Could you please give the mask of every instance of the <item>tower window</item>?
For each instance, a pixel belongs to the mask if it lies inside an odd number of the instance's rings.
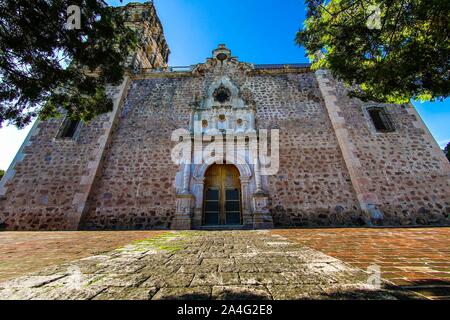
[[[60,131],[58,135],[58,138],[74,138],[80,123],[80,120],[75,120],[68,118],[66,118],[63,123],[61,127]]]
[[[385,108],[379,107],[372,107],[367,110],[369,115],[376,130],[376,131],[381,132],[391,132],[395,131],[394,127],[391,122],[390,118],[386,112]]]

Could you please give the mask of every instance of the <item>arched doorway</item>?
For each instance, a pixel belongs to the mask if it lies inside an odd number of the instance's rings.
[[[233,165],[229,165],[225,164],[221,165],[217,164],[213,164],[208,169],[205,174],[204,202],[203,207],[203,225],[207,226],[224,225],[242,225],[241,195],[240,171]]]

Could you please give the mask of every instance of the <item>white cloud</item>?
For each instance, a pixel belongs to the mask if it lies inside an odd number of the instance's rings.
[[[26,137],[28,133],[31,129],[34,122],[25,128],[20,130],[13,126],[7,126],[0,129],[0,169],[7,170],[9,166]]]

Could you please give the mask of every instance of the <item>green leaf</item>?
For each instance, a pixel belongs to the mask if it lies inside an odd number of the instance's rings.
[[[357,85],[362,91],[352,93],[362,99],[391,103],[405,103],[413,99],[427,101],[449,97],[450,87],[450,2],[438,0],[393,0],[388,2],[381,0],[341,0],[319,1],[307,0],[308,16],[303,28],[297,34],[296,40],[298,44],[305,47],[309,58],[313,62],[312,69],[327,68],[339,79],[350,85]],[[381,29],[371,29],[367,27],[368,5],[379,5],[381,14]],[[325,56],[314,62],[317,51],[323,51]]]

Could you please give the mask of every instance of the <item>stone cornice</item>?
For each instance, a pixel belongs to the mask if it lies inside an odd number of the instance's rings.
[[[159,71],[153,71],[149,72],[144,70],[140,73],[132,75],[132,80],[140,80],[158,78],[182,78],[197,77],[200,75],[195,74],[191,71],[165,71],[167,70]],[[309,67],[295,68],[285,67],[287,68],[280,68],[254,69],[248,72],[248,75],[252,76],[255,75],[271,75],[292,74],[296,74],[313,72]]]

